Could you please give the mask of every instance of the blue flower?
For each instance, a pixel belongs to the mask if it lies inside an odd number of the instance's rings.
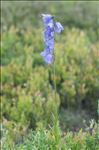
[[[49,14],[42,14],[43,22],[45,26],[51,23],[53,23],[53,17]]]
[[[50,53],[51,53],[50,50],[49,46],[48,48],[47,46],[44,50],[44,51],[41,52],[41,56],[44,57]]]
[[[53,60],[52,58],[54,57],[49,53],[51,52],[47,51],[49,49],[45,50],[42,52],[41,51],[41,55],[46,63],[49,64],[51,64]]]
[[[45,42],[45,46],[48,47],[49,47],[50,51],[51,52],[54,48],[54,38],[51,39]]]
[[[53,57],[50,53],[44,57],[44,59],[47,64],[51,64],[53,60]]]
[[[44,60],[47,64],[51,64],[53,61],[53,56],[54,42],[54,34],[55,32],[59,33],[63,30],[63,26],[58,22],[54,22],[53,19],[53,18],[50,14],[42,14],[42,17],[44,25],[44,29],[43,36],[44,40],[45,48],[43,52],[41,52],[41,56],[42,56]]]
[[[60,22],[56,22],[55,25],[55,32],[60,33],[63,29],[64,31],[64,29]]]
[[[52,30],[49,26],[45,28],[47,29],[44,30],[44,36],[43,34],[44,38],[44,41],[47,41],[53,38],[54,38],[54,33],[53,28]]]

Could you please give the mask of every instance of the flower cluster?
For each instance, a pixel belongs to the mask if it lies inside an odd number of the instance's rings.
[[[52,16],[48,14],[44,14],[42,15],[44,26],[44,33],[43,31],[44,41],[45,47],[43,52],[41,52],[41,55],[46,63],[49,64],[51,64],[53,60],[53,56],[54,42],[54,33],[57,32],[55,33],[59,33],[63,30],[63,26],[58,22],[54,22],[54,20]]]

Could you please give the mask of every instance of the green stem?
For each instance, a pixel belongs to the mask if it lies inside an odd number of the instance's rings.
[[[53,64],[53,77],[54,89],[54,98],[56,102],[56,91],[57,93],[56,89],[57,91],[56,86],[56,81],[55,77],[56,73],[55,66],[55,51],[53,54],[54,59]],[[57,108],[55,108],[55,116],[57,119]]]
[[[54,60],[53,67],[54,79],[54,84],[55,96],[55,101],[56,99],[56,83],[55,74],[56,76],[55,67],[55,54],[54,56]]]

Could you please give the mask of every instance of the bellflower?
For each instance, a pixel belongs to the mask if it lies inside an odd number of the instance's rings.
[[[44,40],[45,48],[43,52],[41,52],[41,55],[46,63],[49,64],[51,64],[53,60],[53,56],[54,42],[54,33],[57,32],[55,33],[60,33],[63,29],[63,27],[60,22],[54,22],[53,17],[49,14],[42,14],[42,17],[44,25],[44,29],[43,36]]]
[[[42,14],[42,16],[43,22],[45,26],[48,26],[48,24],[53,22],[53,18],[52,20],[53,17],[49,14]]]
[[[55,32],[59,33],[63,30],[63,26],[59,23],[61,22],[56,22],[55,25]]]

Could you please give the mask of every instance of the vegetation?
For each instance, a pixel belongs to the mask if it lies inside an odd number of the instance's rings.
[[[6,150],[40,150],[74,150],[80,150],[78,149],[85,150],[98,150],[99,148],[98,140],[97,125],[94,121],[92,121],[89,128],[88,128],[87,132],[82,132],[82,130],[81,130],[77,133],[69,132],[62,135],[60,129],[58,125],[58,123],[54,124],[53,128],[50,130],[43,129],[39,129],[36,131],[31,131],[28,136],[24,138],[24,142],[22,144],[18,144],[16,147],[10,148],[6,142],[3,146],[3,149]],[[94,129],[91,128],[94,126]]]
[[[99,98],[99,43],[97,39],[99,28],[94,22],[98,18],[97,7],[98,2],[94,3],[80,2],[69,2],[64,2],[58,3],[54,2],[44,2],[40,5],[36,2],[25,2],[2,2],[2,17],[1,22],[2,26],[1,41],[1,82],[1,135],[2,149],[5,150],[75,150],[99,150],[98,137],[97,112],[97,105]],[[56,97],[55,99],[54,79],[52,66],[46,65],[40,55],[40,53],[44,48],[42,36],[42,29],[40,16],[38,15],[42,13],[43,7],[45,12],[48,12],[52,14],[55,14],[58,19],[64,25],[64,30],[61,36],[55,36],[55,67],[56,73],[55,77],[56,87]],[[77,17],[70,17],[70,13],[74,15],[76,8],[80,8],[81,16]],[[86,10],[85,17],[85,23],[82,18],[83,10]],[[60,3],[62,7],[59,14],[58,12],[60,7],[59,3]],[[97,121],[92,121],[89,123],[92,118]],[[64,19],[65,13],[67,18]],[[89,17],[93,18],[88,20]],[[44,7],[50,5],[48,7]]]

